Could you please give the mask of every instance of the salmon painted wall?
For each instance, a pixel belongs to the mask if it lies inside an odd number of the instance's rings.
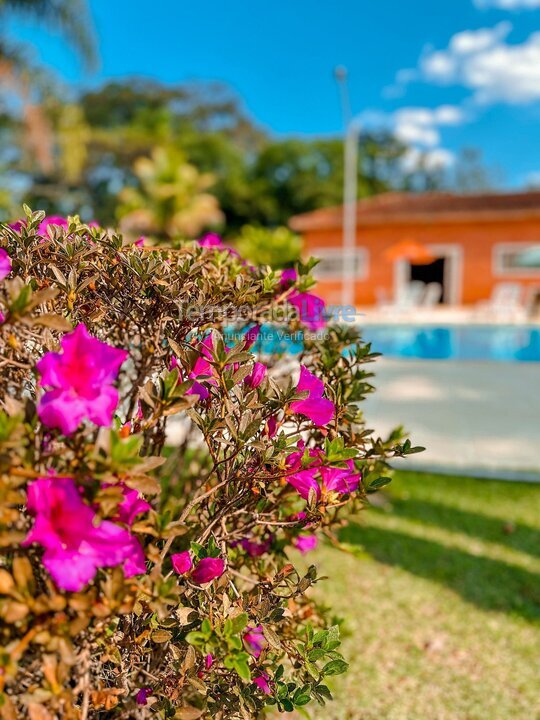
[[[365,248],[368,252],[367,278],[356,282],[356,305],[374,305],[380,292],[391,298],[394,294],[395,280],[395,264],[385,256],[385,252],[398,243],[406,240],[433,246],[446,245],[459,248],[461,256],[461,270],[458,275],[460,300],[461,304],[472,304],[488,299],[497,284],[505,282],[518,282],[524,287],[524,300],[529,300],[540,291],[540,270],[517,271],[495,274],[494,247],[498,244],[530,243],[540,245],[540,219],[513,219],[479,222],[448,222],[389,224],[360,225],[357,234],[357,247]],[[326,248],[340,248],[342,243],[342,228],[307,230],[303,233],[304,256],[317,255],[317,251]],[[341,282],[337,279],[320,279],[316,291],[330,303],[339,303],[341,296]]]

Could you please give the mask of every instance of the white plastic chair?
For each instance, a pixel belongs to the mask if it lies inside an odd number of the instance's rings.
[[[478,316],[490,319],[495,322],[524,322],[527,318],[527,311],[522,301],[523,295],[522,287],[517,283],[499,283],[494,288],[489,300],[481,302],[477,305]]]
[[[431,282],[426,285],[422,299],[420,304],[422,308],[431,309],[438,305],[442,295],[442,287],[440,283],[436,282]]]

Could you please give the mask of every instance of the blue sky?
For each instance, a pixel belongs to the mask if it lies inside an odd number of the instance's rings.
[[[390,126],[411,146],[411,163],[420,150],[428,152],[432,163],[451,163],[454,154],[467,145],[482,149],[487,165],[501,170],[504,185],[521,186],[540,174],[540,0],[295,0],[275,0],[271,4],[260,0],[208,0],[198,3],[175,0],[89,0],[99,42],[100,68],[90,76],[84,73],[76,57],[63,40],[16,21],[12,24],[18,38],[34,43],[38,56],[72,85],[92,85],[113,78],[140,75],[172,83],[196,79],[218,79],[228,82],[242,97],[249,112],[258,123],[277,134],[326,135],[342,132],[342,118],[332,69],[337,65],[347,66],[352,107],[365,124]]]

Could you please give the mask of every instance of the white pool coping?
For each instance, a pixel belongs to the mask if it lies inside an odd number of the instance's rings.
[[[377,374],[373,382],[377,389],[363,404],[367,425],[383,436],[398,424],[402,424],[409,432],[414,445],[426,446],[425,452],[396,463],[397,467],[454,474],[528,481],[540,481],[540,363],[508,363],[442,360],[421,360],[381,358],[370,367]]]

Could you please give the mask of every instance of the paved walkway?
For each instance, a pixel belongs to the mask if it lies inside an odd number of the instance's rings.
[[[401,360],[381,358],[373,366],[377,391],[363,403],[368,426],[383,434],[398,424],[403,424],[410,433],[413,444],[426,446],[426,452],[408,457],[404,466],[413,469],[439,470],[490,477],[503,477],[509,479],[540,480],[540,363],[513,363]]]

